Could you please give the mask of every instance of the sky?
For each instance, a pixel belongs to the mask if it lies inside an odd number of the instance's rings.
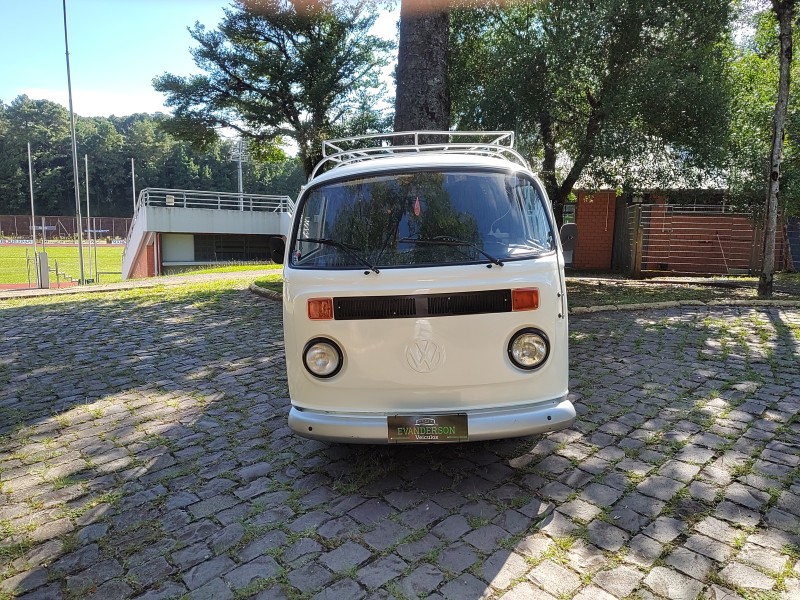
[[[216,27],[223,18],[223,8],[231,4],[226,0],[67,0],[67,25],[74,112],[81,116],[121,116],[139,112],[168,112],[163,104],[164,96],[152,89],[152,79],[166,72],[184,76],[199,72],[188,50],[195,44],[186,28],[199,22],[209,28]],[[68,107],[67,77],[64,32],[63,0],[0,0],[0,100],[7,104],[21,93],[35,99],[49,99]],[[382,14],[374,31],[383,37],[394,37],[397,14]]]

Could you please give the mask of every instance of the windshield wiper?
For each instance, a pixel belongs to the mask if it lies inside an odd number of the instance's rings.
[[[498,266],[503,266],[504,263],[499,259],[491,255],[475,244],[466,240],[462,240],[448,236],[437,236],[432,238],[409,237],[401,238],[398,242],[426,244],[469,247],[477,251],[492,263]]]
[[[317,243],[334,247],[343,251],[348,255],[369,268],[372,271],[377,274],[381,271],[358,253],[360,249],[354,246],[328,238],[301,238],[297,237],[295,241],[302,242],[306,242]]]

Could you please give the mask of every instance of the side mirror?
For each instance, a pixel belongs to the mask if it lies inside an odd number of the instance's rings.
[[[276,264],[284,264],[285,244],[285,240],[281,237],[271,237],[269,240],[269,249],[270,259]]]

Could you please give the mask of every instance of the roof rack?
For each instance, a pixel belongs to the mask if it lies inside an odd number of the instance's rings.
[[[425,152],[441,154],[463,154],[500,157],[528,168],[527,162],[514,148],[514,131],[504,131],[478,132],[472,131],[406,131],[384,134],[370,134],[323,141],[322,151],[323,159],[315,166],[309,179],[313,179],[324,171],[359,162],[399,155]]]

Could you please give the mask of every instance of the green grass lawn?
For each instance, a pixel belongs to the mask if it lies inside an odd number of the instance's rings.
[[[279,273],[263,277],[258,279],[254,282],[256,286],[279,293],[282,293],[282,275]]]
[[[28,278],[26,262],[26,249],[31,257],[33,256],[33,246],[10,244],[0,244],[0,283],[18,283],[23,284],[28,282]],[[122,257],[124,246],[118,245],[97,244],[97,267],[100,272],[113,272],[117,275],[100,275],[100,283],[109,283],[121,280],[121,274]],[[57,260],[59,272],[68,274],[76,279],[80,277],[78,247],[48,244],[46,248],[50,268],[54,270]],[[90,267],[88,245],[83,248],[85,276],[89,278]],[[55,285],[55,274],[51,272],[51,283]],[[94,274],[94,256],[92,252],[92,260],[91,269]],[[31,279],[35,281],[35,276],[31,265]],[[40,251],[42,246],[37,246]]]
[[[11,308],[29,307],[36,308],[75,303],[88,303],[94,305],[114,305],[124,310],[127,305],[150,306],[172,303],[199,308],[222,301],[229,295],[246,291],[253,279],[245,275],[241,278],[226,279],[185,283],[177,285],[163,285],[117,290],[100,293],[92,292],[46,295],[32,297],[0,299],[0,319],[3,319],[3,310]]]
[[[258,270],[277,269],[282,267],[273,263],[236,263],[211,267],[206,267],[194,269],[187,269],[177,275],[187,275],[210,274],[218,273],[243,272]]]
[[[570,308],[592,306],[634,304],[687,300],[697,300],[705,302],[713,300],[756,298],[756,289],[725,288],[685,284],[658,284],[625,280],[606,280],[601,282],[573,280],[567,277],[567,295]]]

